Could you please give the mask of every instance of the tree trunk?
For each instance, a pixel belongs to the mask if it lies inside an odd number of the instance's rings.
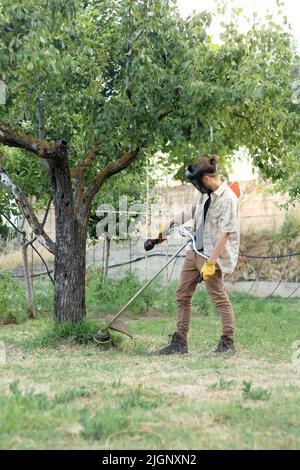
[[[55,211],[56,233],[54,272],[54,285],[55,289],[54,300],[54,314],[56,319],[60,322],[68,320],[74,323],[81,321],[86,316],[85,299],[86,248],[87,229],[88,217],[78,219],[75,214],[72,187],[67,153],[61,156],[60,162],[49,162]]]
[[[69,320],[75,323],[83,319],[86,315],[85,300],[85,285],[86,263],[86,231],[83,227],[79,227],[77,223],[72,223],[72,221],[66,220],[63,226],[57,228],[56,233],[60,235],[56,243],[55,270],[54,282],[55,286],[54,311],[55,317],[59,322]]]

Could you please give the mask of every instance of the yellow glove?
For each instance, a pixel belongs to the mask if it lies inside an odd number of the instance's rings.
[[[213,277],[215,273],[216,269],[216,263],[211,262],[206,260],[200,272],[202,276],[204,281],[206,281]]]
[[[166,239],[167,238],[163,238],[163,232],[164,234],[167,230],[167,227],[161,224],[159,227],[159,231],[157,235],[156,239],[160,241],[157,243],[161,243],[165,241]]]

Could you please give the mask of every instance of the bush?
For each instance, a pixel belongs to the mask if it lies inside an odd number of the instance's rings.
[[[215,307],[210,298],[206,290],[196,290],[195,294],[194,294],[192,303],[193,307],[193,311],[202,314],[206,314],[210,315],[214,313],[215,313]]]
[[[135,274],[128,272],[122,279],[104,278],[98,270],[90,270],[87,277],[87,293],[86,298],[88,310],[92,313],[116,313],[143,285]],[[146,312],[155,294],[153,288],[147,288],[142,294],[128,309],[128,312],[135,314]]]
[[[40,313],[44,314],[53,312],[54,300],[54,289],[53,285],[47,276],[43,276],[38,278],[38,279],[34,281],[33,290],[33,297],[36,313]]]
[[[283,240],[288,243],[289,243],[293,240],[294,240],[299,236],[300,230],[300,222],[296,218],[289,216],[287,216],[282,226],[281,227],[279,232],[277,236],[279,240]]]
[[[77,338],[80,338],[80,342],[88,342],[97,331],[103,327],[103,326],[91,320],[84,320],[75,324],[70,321],[59,323],[52,320],[44,319],[41,324],[41,328],[37,335],[27,340],[26,346],[30,348],[35,347],[54,347],[61,343],[63,340],[75,343],[77,342]]]
[[[10,274],[0,274],[0,321],[7,323],[11,322],[20,323],[24,321],[28,318],[28,311],[26,295],[26,290],[21,284],[14,280]]]

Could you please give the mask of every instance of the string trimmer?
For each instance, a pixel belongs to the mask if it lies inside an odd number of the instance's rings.
[[[94,338],[95,342],[101,345],[109,345],[111,342],[111,336],[109,332],[110,329],[121,333],[133,338],[133,336],[128,326],[120,317],[128,308],[148,287],[164,270],[183,250],[192,240],[194,252],[195,251],[202,257],[208,261],[209,257],[196,249],[195,237],[191,229],[184,228],[176,228],[169,229],[169,230],[163,234],[163,237],[170,235],[175,230],[179,232],[184,237],[189,237],[190,239],[185,242],[170,258],[152,278],[143,286],[136,293],[114,316],[110,315],[106,316],[106,323],[103,329],[98,331]],[[150,250],[157,244],[161,243],[161,239],[149,239],[144,242],[144,247],[146,251]],[[199,277],[198,282],[202,281],[202,277]]]

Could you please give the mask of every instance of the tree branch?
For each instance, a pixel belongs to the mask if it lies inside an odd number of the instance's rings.
[[[48,217],[51,206],[52,200],[53,200],[53,196],[51,195],[48,201],[47,205],[41,226],[44,227]]]
[[[237,111],[233,111],[233,115],[242,119],[246,120],[253,131],[256,131],[256,129],[254,125],[252,123],[249,117]]]
[[[4,217],[7,221],[8,223],[12,225],[15,230],[23,236],[23,247],[25,247],[25,249],[30,245],[31,245],[33,250],[35,251],[40,258],[46,268],[47,274],[53,285],[54,281],[51,275],[51,271],[50,271],[46,262],[42,256],[33,244],[36,239],[36,237],[28,241],[26,238],[26,232],[18,228],[4,213],[0,212],[0,215]]]
[[[93,199],[99,190],[106,180],[115,174],[119,173],[125,169],[137,158],[140,148],[139,146],[134,149],[130,149],[126,152],[123,155],[120,159],[115,162],[107,164],[94,178],[91,182],[84,196],[83,197],[80,209],[80,216],[84,217],[91,207]]]
[[[29,135],[23,135],[16,132],[12,130],[8,127],[2,123],[0,123],[0,144],[7,146],[24,149],[39,156],[39,157],[47,159],[55,159],[59,158],[62,149],[61,147],[66,145],[66,142],[62,140],[61,142],[56,143],[49,141],[42,140]]]
[[[96,155],[99,153],[97,146],[93,145],[92,149],[89,155],[85,158],[80,160],[77,165],[75,171],[71,172],[71,176],[73,176],[76,178],[75,193],[75,213],[79,212],[81,202],[84,196],[84,176],[87,170],[92,164]]]
[[[31,244],[32,248],[36,253],[39,257],[43,263],[46,269],[48,277],[54,286],[54,281],[51,275],[51,271],[50,271],[46,262],[42,255],[40,253],[32,243]]]
[[[25,231],[19,229],[3,212],[0,212],[0,215],[6,219],[6,221],[10,223],[15,230],[19,233],[23,235],[27,234],[26,233]]]
[[[55,244],[45,232],[42,226],[38,220],[31,207],[25,195],[19,187],[13,183],[3,167],[0,166],[0,181],[6,189],[10,191],[32,229],[38,240],[47,250],[54,254],[55,254]]]
[[[162,120],[169,115],[175,110],[171,109],[165,112],[161,112],[163,113],[159,114],[158,119],[160,121]]]

